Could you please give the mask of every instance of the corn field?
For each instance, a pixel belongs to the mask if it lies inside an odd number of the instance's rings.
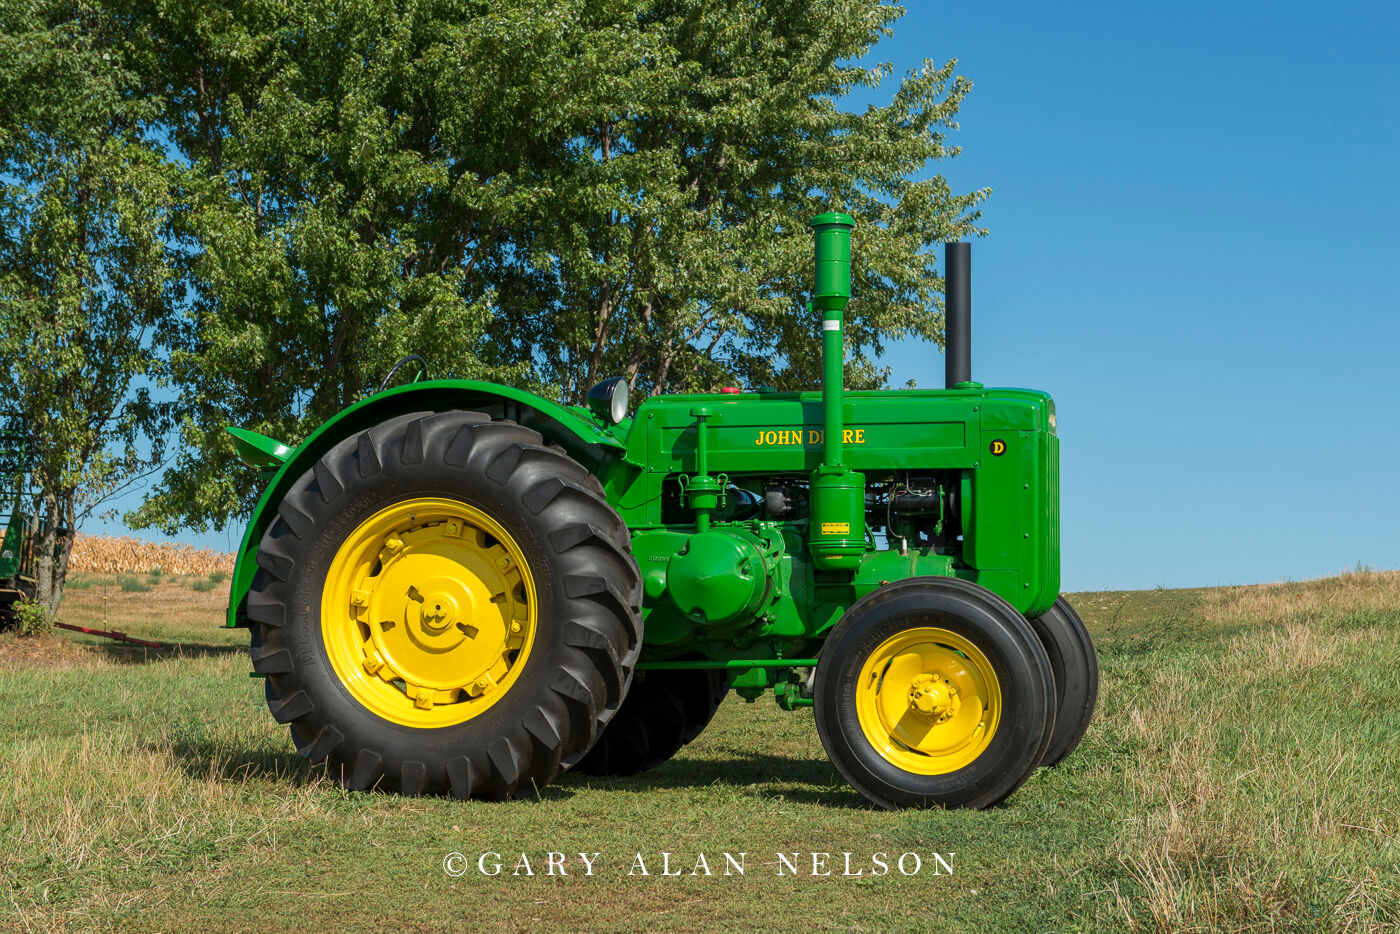
[[[173,542],[147,542],[128,536],[80,535],[75,540],[69,570],[77,572],[112,573],[148,573],[156,569],[165,574],[210,574],[215,572],[232,573],[233,555]]]

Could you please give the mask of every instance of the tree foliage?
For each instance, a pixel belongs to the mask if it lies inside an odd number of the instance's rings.
[[[632,87],[589,108],[558,190],[566,200],[558,223],[541,225],[541,250],[558,283],[544,311],[516,330],[507,358],[536,360],[533,378],[560,396],[575,399],[600,377],[622,372],[645,393],[706,388],[728,383],[807,389],[818,381],[820,349],[816,318],[804,307],[812,263],[808,219],[824,210],[847,210],[858,218],[854,300],[847,328],[848,382],[859,387],[883,382],[885,374],[875,363],[885,340],[912,335],[936,339],[939,321],[931,314],[940,286],[932,251],[935,243],[974,231],[981,192],[957,196],[940,176],[915,179],[929,163],[953,154],[943,139],[970,85],[954,75],[954,63],[925,65],[904,77],[889,104],[852,114],[840,106],[847,93],[877,86],[890,70],[856,64],[889,29],[900,10],[868,2],[650,3],[629,22],[639,37],[637,59],[628,67]]]
[[[982,191],[958,194],[931,167],[957,153],[945,137],[970,86],[952,64],[927,63],[894,81],[888,66],[862,64],[902,12],[877,0],[227,0],[218,5],[153,0],[94,0],[123,37],[117,58],[138,84],[185,176],[166,238],[189,247],[187,272],[194,287],[168,360],[180,390],[179,459],[131,521],[166,528],[220,526],[250,506],[258,480],[237,465],[222,426],[237,423],[293,442],[368,390],[401,354],[420,353],[435,373],[502,380],[572,403],[600,378],[621,373],[643,394],[736,384],[810,388],[819,372],[817,322],[805,307],[811,257],[808,218],[833,208],[856,215],[855,298],[848,313],[847,378],[851,386],[879,386],[887,376],[877,361],[886,341],[904,337],[941,338],[936,243],[976,232]],[[846,98],[890,85],[886,104],[853,111]]]
[[[367,391],[401,354],[419,353],[435,373],[533,383],[529,363],[490,349],[521,318],[551,313],[540,301],[552,273],[536,263],[531,240],[559,197],[552,188],[590,95],[626,65],[610,51],[615,39],[605,31],[582,30],[572,10],[549,3],[313,1],[240,6],[233,19],[226,8],[132,6],[132,29],[150,37],[149,67],[163,74],[175,140],[205,183],[184,224],[204,248],[194,263],[201,291],[195,301],[193,338],[173,361],[187,389],[182,463],[135,519],[167,526],[216,524],[250,502],[256,485],[235,462],[221,426],[235,422],[281,438],[298,438]]]
[[[39,603],[52,613],[60,600],[74,529],[95,509],[158,464],[170,428],[169,405],[152,396],[174,336],[182,288],[178,259],[165,237],[182,175],[145,132],[150,106],[131,93],[132,78],[112,51],[120,42],[102,15],[83,4],[35,3],[4,9],[4,40],[0,47],[0,305],[0,398],[28,431],[33,455],[32,479],[41,530],[37,579]]]

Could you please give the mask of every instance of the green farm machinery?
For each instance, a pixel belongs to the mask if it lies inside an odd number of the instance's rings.
[[[26,511],[27,483],[30,467],[30,450],[27,435],[22,420],[11,418],[0,424],[0,629],[6,628],[15,622],[15,604],[33,599],[35,595],[36,534],[34,518]]]
[[[658,765],[698,735],[730,692],[751,701],[769,691],[784,710],[812,706],[821,741],[837,770],[869,800],[882,807],[992,805],[1008,797],[1037,767],[1057,764],[1078,744],[1093,712],[1098,678],[1094,649],[1079,617],[1059,593],[1059,456],[1054,403],[1041,391],[987,388],[970,379],[970,245],[946,244],[946,389],[850,392],[843,388],[843,314],[850,297],[851,217],[833,212],[815,217],[815,288],[810,302],[824,349],[820,392],[739,391],[654,396],[631,408],[624,378],[594,384],[584,406],[565,406],[509,385],[427,377],[380,391],[340,412],[294,448],[244,429],[231,428],[240,456],[268,479],[237,556],[227,625],[251,629],[251,657],[275,719],[289,725],[298,752],[350,788],[500,800],[544,786],[564,769],[624,776]]]

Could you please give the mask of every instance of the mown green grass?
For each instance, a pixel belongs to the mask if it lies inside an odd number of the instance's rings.
[[[1103,678],[1099,713],[1081,748],[1059,769],[1041,771],[1003,807],[984,812],[887,813],[868,809],[826,762],[809,714],[728,699],[711,727],[675,760],[636,780],[567,776],[535,798],[498,804],[346,793],[305,765],[263,705],[261,682],[247,677],[246,633],[219,630],[224,595],[169,576],[145,592],[124,592],[113,578],[71,592],[66,620],[173,643],[159,652],[60,633],[37,640],[0,639],[0,925],[18,930],[558,930],[1379,931],[1400,926],[1400,805],[1394,792],[1400,773],[1400,573],[1367,573],[1300,584],[1221,590],[1081,594],[1073,597],[1098,641]],[[773,869],[777,851],[842,854],[867,867],[870,853],[952,854],[953,875],[778,878]],[[548,851],[603,853],[593,877],[510,876],[510,867],[524,850],[538,871]],[[661,852],[689,871],[701,851],[720,869],[724,851],[749,853],[744,877],[658,876]],[[508,868],[498,877],[446,877],[441,860],[453,853],[501,852]],[[636,852],[644,853],[652,876],[626,875]]]

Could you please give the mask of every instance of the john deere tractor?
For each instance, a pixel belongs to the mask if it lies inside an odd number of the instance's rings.
[[[850,296],[851,217],[832,212],[815,217],[815,288],[811,300],[824,352],[820,392],[739,391],[654,396],[631,408],[623,377],[595,384],[584,406],[566,406],[514,387],[468,380],[421,378],[377,392],[330,419],[296,447],[232,427],[241,457],[268,477],[237,558],[227,625],[251,629],[251,660],[275,719],[289,725],[297,750],[350,788],[499,799],[538,789],[569,768],[602,775],[627,775],[663,763],[702,731],[730,691],[750,701],[769,691],[784,710],[812,706],[821,742],[841,775],[877,806],[986,806],[1004,800],[1039,766],[1059,763],[1081,740],[1095,704],[1098,668],[1088,633],[1059,590],[1059,465],[1054,403],[1044,392],[988,388],[970,379],[968,243],[946,245],[946,389],[844,392],[842,315]]]

